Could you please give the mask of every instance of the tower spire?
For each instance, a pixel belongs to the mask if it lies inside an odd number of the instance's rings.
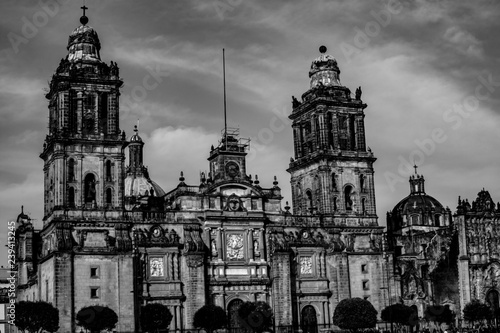
[[[89,20],[87,16],[84,14],[86,14],[86,10],[89,8],[85,6],[85,1],[84,4],[82,7],[79,7],[83,10],[83,14],[80,19],[80,22],[82,25],[86,25],[87,24]]]
[[[227,119],[226,100],[226,90],[225,71],[225,50],[223,47],[223,85],[224,113],[224,138],[226,146],[227,148]]]

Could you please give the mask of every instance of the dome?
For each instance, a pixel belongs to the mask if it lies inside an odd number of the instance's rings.
[[[440,213],[445,211],[445,209],[439,201],[431,196],[424,193],[418,194],[411,194],[399,202],[394,208],[392,212],[395,215],[406,215],[419,214],[425,212],[432,212]]]
[[[138,142],[142,143],[143,142],[142,138],[138,135],[138,129],[136,124],[134,127],[134,134],[131,136],[129,141],[132,143],[133,142]]]
[[[130,175],[125,178],[125,196],[127,197],[136,196],[134,197],[149,196],[155,196],[160,197],[165,195],[164,190],[155,182],[150,179],[143,176],[136,176]],[[150,192],[153,191],[153,193]]]
[[[340,71],[337,65],[336,59],[332,55],[326,54],[327,48],[321,45],[320,49],[321,55],[312,61],[311,67],[309,73],[311,89],[320,85],[325,86],[339,86],[341,85],[339,77]]]
[[[393,231],[412,226],[439,227],[447,225],[448,221],[448,212],[438,200],[431,196],[425,193],[424,186],[424,177],[419,175],[410,176],[410,187],[411,193],[399,202],[389,214],[388,227]]]
[[[86,62],[101,62],[100,56],[99,52],[101,47],[99,39],[96,31],[92,27],[82,24],[73,31],[69,37],[67,49],[68,49],[68,60],[71,62],[77,62],[81,61]]]

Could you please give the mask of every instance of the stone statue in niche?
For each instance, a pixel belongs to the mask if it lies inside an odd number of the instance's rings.
[[[218,253],[216,245],[216,241],[214,240],[212,240],[211,243],[211,253],[213,257],[217,257],[218,255]]]
[[[253,243],[253,251],[255,256],[260,256],[259,244],[258,240],[254,240]]]

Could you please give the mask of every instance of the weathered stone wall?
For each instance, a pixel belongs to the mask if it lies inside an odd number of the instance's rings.
[[[290,254],[287,252],[274,252],[272,259],[272,265],[271,269],[273,278],[272,293],[274,309],[275,322],[277,326],[284,325],[291,325],[293,316],[292,311],[292,300],[291,287],[292,281],[291,277]]]

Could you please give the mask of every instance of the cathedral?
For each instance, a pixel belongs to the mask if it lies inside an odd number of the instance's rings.
[[[338,63],[323,46],[309,68],[309,89],[298,99],[293,96],[291,113],[294,149],[289,166],[293,210],[282,198],[278,180],[266,186],[247,169],[246,156],[251,142],[240,136],[238,129],[224,128],[219,141],[207,146],[208,174],[201,173],[199,183],[187,184],[181,172],[178,186],[165,192],[151,177],[155,170],[144,167],[144,142],[137,127],[129,137],[120,127],[120,89],[123,84],[117,64],[102,62],[100,38],[83,15],[79,26],[69,36],[67,54],[54,72],[47,95],[49,119],[48,132],[40,156],[44,162],[44,216],[42,230],[35,230],[28,215],[22,214],[17,219],[18,300],[40,300],[52,303],[59,310],[60,332],[81,332],[75,318],[81,308],[91,305],[106,305],[118,314],[117,332],[141,332],[140,318],[141,306],[151,303],[163,303],[174,316],[169,329],[179,331],[193,328],[193,315],[203,305],[211,303],[222,307],[227,313],[230,327],[239,327],[236,310],[244,301],[265,301],[272,307],[275,327],[286,326],[314,332],[310,327],[333,328],[332,318],[335,307],[344,298],[357,297],[370,301],[379,313],[388,305],[402,302],[415,307],[420,317],[428,304],[450,304],[457,313],[466,302],[477,297],[498,308],[499,257],[500,245],[493,236],[500,226],[500,211],[484,189],[473,204],[460,200],[455,214],[425,193],[423,176],[416,174],[410,178],[410,194],[387,215],[387,233],[379,224],[375,207],[374,168],[375,157],[365,140],[365,108],[360,87],[353,93],[341,84]]]

